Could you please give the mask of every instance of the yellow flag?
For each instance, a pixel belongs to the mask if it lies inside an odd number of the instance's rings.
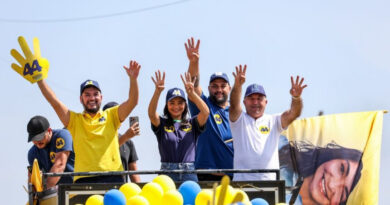
[[[384,111],[374,111],[372,112],[366,112],[338,114],[308,118],[294,121],[289,127],[286,134],[290,142],[291,151],[296,160],[296,168],[298,172],[304,179],[300,192],[303,204],[311,204],[315,203],[320,204],[340,203],[355,204],[378,204],[379,171],[383,116]]]
[[[42,178],[41,175],[37,159],[34,159],[32,170],[31,178],[31,182],[35,188],[37,192],[42,192],[43,190]]]

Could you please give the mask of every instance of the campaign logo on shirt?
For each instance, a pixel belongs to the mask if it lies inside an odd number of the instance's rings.
[[[215,114],[214,117],[215,121],[217,124],[221,124],[222,123],[222,119],[220,115],[219,114]]]
[[[63,148],[65,146],[65,142],[63,138],[57,138],[56,141],[56,148],[59,149]]]
[[[191,132],[192,128],[192,125],[190,124],[184,124],[186,125],[182,125],[181,130],[182,130],[186,132]]]
[[[165,131],[171,133],[169,132],[174,132],[175,129],[174,126],[168,126],[170,127],[164,126],[164,129]]]
[[[270,130],[268,126],[261,126],[260,125],[259,130],[261,133],[262,134],[267,134],[271,131]]]
[[[53,164],[55,161],[55,157],[56,153],[54,152],[50,152],[49,157],[50,155],[50,160]]]

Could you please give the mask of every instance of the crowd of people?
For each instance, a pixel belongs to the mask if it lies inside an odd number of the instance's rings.
[[[165,72],[158,70],[152,78],[155,90],[148,108],[148,114],[151,124],[151,128],[157,138],[162,170],[229,169],[279,169],[278,146],[279,135],[301,114],[303,104],[301,94],[305,87],[303,78],[291,76],[291,107],[281,114],[266,114],[267,96],[263,86],[256,84],[247,85],[243,100],[241,96],[247,70],[247,65],[238,65],[233,73],[234,79],[232,87],[227,73],[217,72],[210,76],[207,97],[200,84],[199,53],[200,41],[190,38],[185,45],[189,66],[187,71],[181,77],[184,90],[177,87],[168,89],[162,116],[156,111],[160,96],[165,88]],[[136,61],[130,61],[129,66],[123,66],[129,78],[130,87],[127,100],[121,104],[110,102],[101,109],[102,95],[99,83],[93,80],[87,80],[80,85],[80,101],[85,109],[80,113],[68,109],[58,98],[43,78],[36,81],[42,94],[52,107],[63,124],[65,129],[52,129],[47,119],[42,116],[34,116],[27,125],[28,141],[34,144],[28,153],[28,159],[31,166],[36,157],[44,172],[75,172],[136,170],[137,155],[131,138],[140,134],[139,124],[135,123],[122,135],[118,133],[118,128],[137,105],[139,97],[138,77],[141,67]],[[87,183],[126,182],[122,176],[76,176],[72,179],[64,177],[49,177],[45,188],[52,187],[59,183]],[[192,180],[196,181],[221,180],[223,174],[169,174],[174,181]],[[231,175],[233,180],[240,181],[275,179],[272,174],[240,174]],[[130,175],[131,182],[140,182],[139,176]],[[245,111],[241,106],[242,99]]]

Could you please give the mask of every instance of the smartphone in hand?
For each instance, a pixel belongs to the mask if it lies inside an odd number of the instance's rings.
[[[139,117],[137,116],[131,116],[129,117],[130,127],[136,122],[140,123],[139,122]]]

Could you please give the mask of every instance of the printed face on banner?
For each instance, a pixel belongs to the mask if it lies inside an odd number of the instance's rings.
[[[379,171],[380,142],[383,117],[383,112],[363,112],[361,113],[350,113],[308,118],[294,121],[289,127],[284,136],[280,136],[279,156],[280,162],[281,176],[286,182],[286,186],[294,186],[298,179],[298,175],[304,179],[299,193],[303,204],[354,204],[358,203],[371,204],[378,204],[378,184],[372,183],[374,181],[379,181]]]

